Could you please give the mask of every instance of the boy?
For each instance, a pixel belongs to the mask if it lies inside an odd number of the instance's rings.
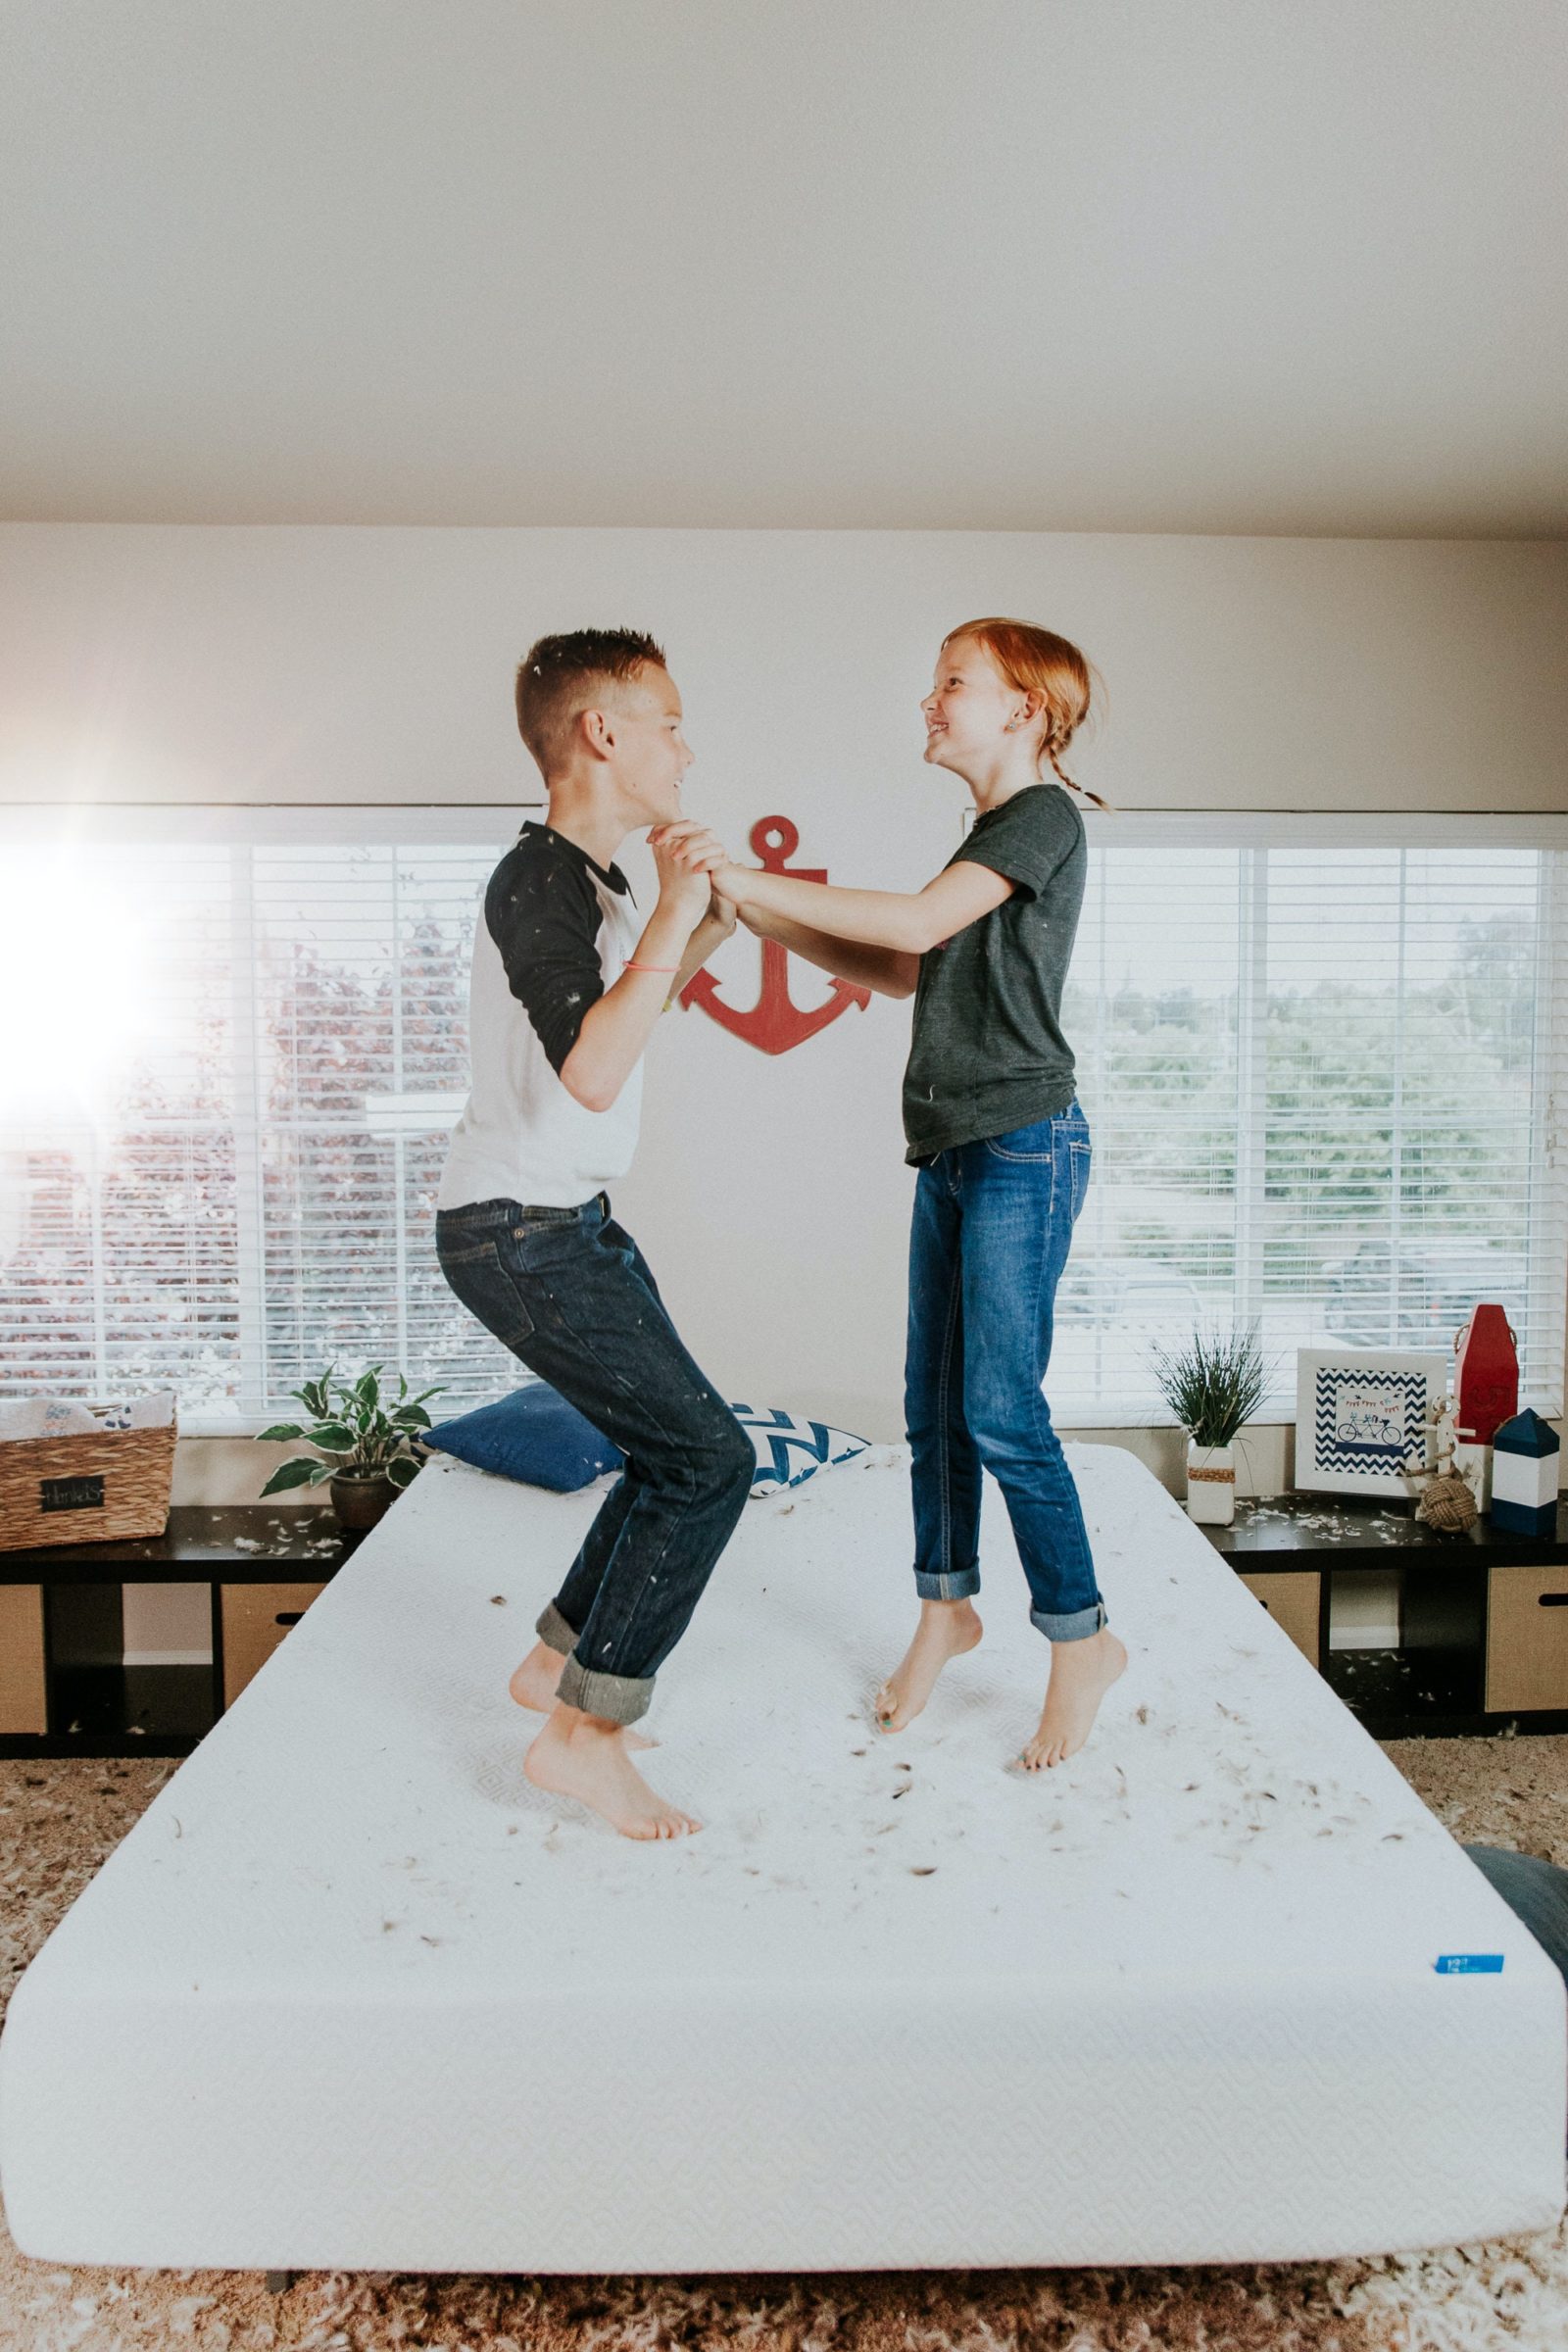
[[[755,1473],[752,1445],[681,1343],[637,1246],[612,1217],[606,1187],[627,1171],[637,1140],[644,1048],[662,1010],[734,925],[713,904],[707,872],[724,854],[713,836],[680,812],[680,780],[690,761],[679,698],[659,645],[638,632],[586,630],[540,639],[517,669],[517,725],[548,788],[548,823],[526,825],[488,882],[473,958],[470,1020],[471,1092],[453,1138],[439,1196],[436,1245],[447,1282],[480,1321],[619,1446],[627,1458],[511,1683],[513,1697],[548,1717],[523,1764],[535,1785],[579,1798],[628,1838],[674,1838],[701,1826],[647,1786],[627,1750],[650,1743],[630,1732],[740,1516]],[[629,834],[647,827],[655,856],[660,897],[644,925],[613,858]]]

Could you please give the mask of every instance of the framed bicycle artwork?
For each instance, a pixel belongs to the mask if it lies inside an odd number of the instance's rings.
[[[1433,1413],[1446,1394],[1450,1360],[1444,1352],[1390,1349],[1328,1350],[1298,1349],[1296,1488],[1354,1496],[1415,1498],[1434,1460]]]

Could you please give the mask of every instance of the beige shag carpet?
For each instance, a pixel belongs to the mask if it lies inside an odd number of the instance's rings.
[[[0,2352],[714,2352],[735,2345],[753,2352],[1568,2352],[1568,2228],[1543,2235],[1370,2261],[1197,2269],[822,2275],[806,2277],[547,2278],[309,2274],[275,2297],[257,2274],[64,2270],[24,2260],[0,2230]],[[0,1998],[172,1769],[165,1762],[0,1762]],[[1568,1865],[1568,1738],[1392,1742],[1386,1751],[1456,1837],[1519,1848]]]

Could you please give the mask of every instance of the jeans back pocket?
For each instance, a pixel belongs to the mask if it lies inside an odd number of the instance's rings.
[[[1071,1214],[1075,1223],[1085,1202],[1092,1166],[1092,1152],[1090,1141],[1070,1141],[1068,1148]]]
[[[479,1245],[441,1246],[437,1251],[442,1272],[452,1292],[485,1329],[514,1352],[531,1338],[536,1327],[535,1318],[519,1289],[517,1268],[507,1261],[514,1254],[504,1234]]]

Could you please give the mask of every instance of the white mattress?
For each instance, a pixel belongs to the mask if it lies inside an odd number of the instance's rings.
[[[505,1682],[597,1497],[552,1497],[451,1465],[429,1469],[121,1845],[24,1976],[0,2049],[0,2167],[11,2227],[25,2253],[66,2263],[572,2272],[1143,2262],[1328,2256],[1545,2228],[1563,2203],[1564,1999],[1557,1974],[1472,1866],[1152,1477],[1122,1450],[1074,1450],[1109,1609],[1134,1655],[1089,1749],[1038,1779],[1003,1769],[1035,1723],[1047,1662],[997,1494],[986,1512],[987,1644],[954,1668],[921,1721],[888,1740],[868,1730],[868,1699],[913,1619],[904,1455],[889,1448],[748,1511],[655,1701],[656,1778],[710,1825],[687,1842],[637,1846],[521,1780],[526,1728]],[[1451,1952],[1501,1952],[1501,1974],[1436,1974]]]

